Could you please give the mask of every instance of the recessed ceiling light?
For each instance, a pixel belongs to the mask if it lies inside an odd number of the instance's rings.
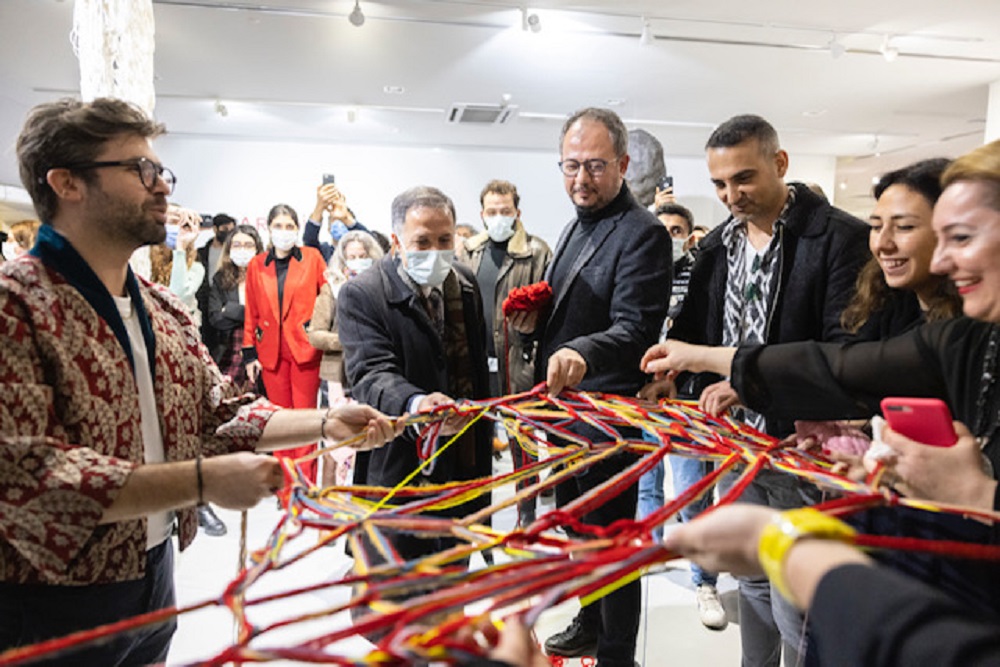
[[[389,94],[401,95],[405,93],[405,87],[396,85],[386,85],[382,88],[384,93]]]

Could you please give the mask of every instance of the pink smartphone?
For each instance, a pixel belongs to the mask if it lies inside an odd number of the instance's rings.
[[[941,399],[890,397],[881,400],[881,406],[885,419],[893,430],[917,442],[938,447],[949,447],[955,444],[958,438],[953,426],[952,416],[946,404]]]

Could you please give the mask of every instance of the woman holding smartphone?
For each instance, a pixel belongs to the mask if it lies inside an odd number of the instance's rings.
[[[996,473],[1000,468],[1000,278],[1000,142],[993,142],[956,160],[942,175],[944,190],[933,211],[933,225],[938,237],[930,269],[951,279],[962,296],[964,317],[928,323],[887,341],[844,345],[812,342],[733,348],[712,348],[667,341],[648,350],[642,362],[643,370],[660,375],[670,371],[710,371],[728,375],[742,402],[753,410],[785,418],[826,419],[863,417],[878,411],[880,399],[890,396],[939,397],[945,400],[956,420],[957,443],[949,448],[924,445],[886,428],[881,439],[895,451],[887,464],[887,477],[903,495],[953,505],[1000,510]],[[920,575],[982,608],[1000,609],[1000,585],[996,568],[973,562],[932,559]],[[1000,531],[996,527],[944,514],[904,512],[890,508],[882,514],[891,531],[1000,544]],[[895,564],[911,565],[918,559],[893,556]]]

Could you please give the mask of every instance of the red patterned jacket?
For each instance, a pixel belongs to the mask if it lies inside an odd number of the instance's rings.
[[[29,254],[0,268],[0,582],[75,585],[121,581],[142,577],[145,565],[146,521],[142,519],[99,525],[103,510],[111,504],[132,470],[144,460],[139,401],[124,326],[109,294],[77,252],[49,226],[43,225],[36,248]],[[238,396],[214,364],[184,306],[164,288],[135,278],[129,271],[128,288],[140,315],[153,369],[155,395],[168,462],[253,448],[275,406],[251,395]],[[181,549],[190,544],[198,527],[193,507],[177,511]]]

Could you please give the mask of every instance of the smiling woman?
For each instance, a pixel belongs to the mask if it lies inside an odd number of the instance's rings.
[[[941,175],[951,162],[943,157],[918,162],[883,175],[873,190],[877,203],[869,219],[870,229],[869,246],[873,256],[858,275],[855,294],[841,316],[843,329],[865,340],[885,339],[897,335],[922,322],[953,317],[961,312],[961,301],[952,283],[945,276],[931,273],[931,261],[936,243],[936,236],[932,227],[932,210],[942,191]]]

